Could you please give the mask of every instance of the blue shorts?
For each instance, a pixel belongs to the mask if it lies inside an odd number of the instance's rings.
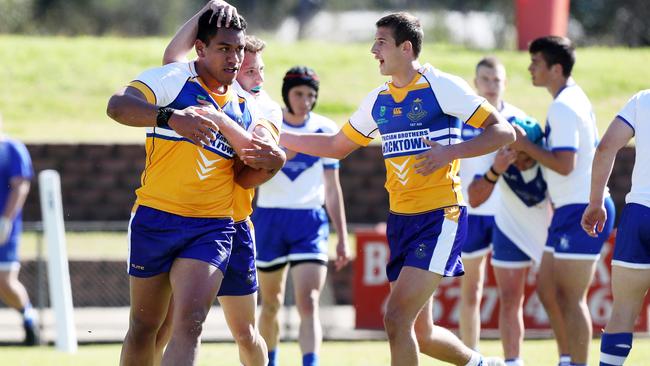
[[[255,228],[255,240],[257,247],[256,265],[260,271],[273,271],[281,268],[288,263],[292,265],[304,262],[312,262],[326,264],[328,260],[327,252],[328,248],[329,226],[326,212],[323,208],[307,209],[258,208],[254,211],[252,218]]]
[[[564,259],[575,259],[598,260],[603,244],[609,237],[613,229],[615,214],[615,209],[611,197],[607,197],[604,202],[607,215],[607,219],[602,233],[595,238],[587,235],[580,225],[581,219],[587,204],[574,204],[563,206],[555,210],[551,224],[548,230],[548,236],[545,248],[545,252],[553,252],[555,258]]]
[[[465,207],[454,206],[421,214],[411,215],[402,215],[390,213],[387,222],[387,237],[390,250],[390,258],[386,268],[387,277],[390,282],[397,280],[402,268],[406,266],[414,267],[442,275],[446,277],[463,275],[464,271],[461,259],[461,247],[466,237],[467,231],[467,215]]]
[[[617,232],[616,241],[613,255],[612,264],[624,267],[636,269],[650,269],[650,207],[634,203],[627,203],[623,209]]]
[[[496,267],[507,268],[523,268],[531,266],[533,263],[532,259],[525,253],[496,226],[494,226],[493,245],[493,250],[491,264]]]
[[[244,296],[254,293],[258,290],[257,275],[255,265],[255,253],[254,230],[249,219],[234,224],[235,232],[233,237],[231,254],[227,269],[217,296]]]
[[[468,228],[467,237],[462,247],[462,258],[473,258],[482,257],[490,251],[490,245],[493,239],[494,216],[482,215],[473,215],[469,214],[467,222]]]
[[[206,262],[220,269],[222,273],[226,272],[231,251],[232,239],[234,232],[232,218],[193,218],[180,216],[144,206],[138,206],[130,221],[129,228],[129,249],[128,274],[137,277],[149,277],[170,271],[172,264],[176,258],[189,258]]]

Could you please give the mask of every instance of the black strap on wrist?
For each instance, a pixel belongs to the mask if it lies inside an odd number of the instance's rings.
[[[156,119],[156,123],[157,127],[168,127],[168,122],[172,114],[174,113],[175,109],[167,107],[159,107]]]
[[[491,184],[496,184],[497,181],[495,180],[493,180],[489,178],[487,173],[486,172],[483,176],[483,180],[484,179]]]
[[[498,177],[502,174],[496,172],[493,167],[493,166],[490,167],[490,171],[493,175],[494,173],[494,176]]]

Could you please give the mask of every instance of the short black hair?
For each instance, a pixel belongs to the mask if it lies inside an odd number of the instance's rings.
[[[493,56],[486,56],[481,59],[477,64],[475,70],[476,73],[480,67],[486,67],[491,69],[495,69],[500,66],[504,67],[502,63],[497,57]]]
[[[417,58],[419,55],[422,47],[423,37],[423,31],[419,19],[413,15],[407,12],[398,12],[383,17],[376,22],[376,27],[386,27],[391,29],[397,46],[401,45],[404,41],[410,41],[413,47],[414,56]]]
[[[576,60],[575,53],[575,47],[571,41],[567,37],[553,36],[544,36],[536,39],[529,44],[529,54],[541,53],[548,67],[550,67],[556,64],[560,64],[563,69],[563,75],[567,78],[571,76],[571,73]]]
[[[200,17],[198,23],[197,39],[200,40],[208,46],[211,39],[217,34],[219,29],[224,29],[217,26],[218,17],[213,16],[213,12],[211,9],[204,12]],[[245,19],[241,15],[236,18],[232,18],[229,24],[223,24],[226,20],[222,20],[221,27],[228,27],[228,29],[233,29],[239,31],[245,31],[247,26]]]

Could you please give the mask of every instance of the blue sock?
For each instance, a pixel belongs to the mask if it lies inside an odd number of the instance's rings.
[[[269,359],[268,366],[276,366],[277,364],[278,349],[276,348],[268,351],[268,357]]]
[[[628,356],[631,350],[632,346],[633,337],[632,333],[603,333],[601,340],[600,352],[601,351],[599,366],[614,366],[623,365],[627,356]]]
[[[34,325],[35,317],[34,309],[29,301],[21,311],[20,311],[23,317],[23,322],[25,326],[29,326],[30,327]]]
[[[305,366],[318,366],[318,355],[314,353],[308,353],[303,355],[302,360],[302,365]]]

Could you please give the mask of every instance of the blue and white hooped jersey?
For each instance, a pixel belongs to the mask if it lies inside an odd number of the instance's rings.
[[[449,206],[464,205],[458,173],[459,161],[454,161],[427,176],[423,176],[415,172],[416,156],[430,148],[423,142],[424,138],[446,145],[461,143],[461,129],[463,124],[480,127],[494,109],[485,99],[477,95],[462,78],[439,71],[429,65],[424,65],[408,85],[400,88],[389,82],[372,91],[364,100],[357,111],[351,116],[348,123],[343,126],[342,131],[350,140],[365,147],[377,136],[381,136],[387,175],[385,187],[389,194],[391,212],[398,214],[414,214],[426,212]]]
[[[267,208],[311,209],[315,209],[323,206],[325,198],[324,179],[323,174],[325,169],[336,169],[340,166],[337,159],[322,158],[301,153],[296,153],[294,157],[288,159],[282,169],[270,180],[259,187],[257,206]],[[335,133],[338,128],[334,122],[325,117],[312,112],[304,123],[299,126],[294,126],[285,122],[282,127],[285,131],[300,133]]]
[[[468,187],[474,179],[479,178],[487,171],[488,171],[494,162],[496,151],[488,154],[461,160],[459,174],[461,181],[463,196],[468,198]],[[500,200],[499,194],[499,190],[495,189],[487,200],[478,207],[474,208],[468,206],[468,214],[473,215],[481,215],[490,216],[494,215]],[[505,119],[509,121],[515,117],[522,118],[526,117],[526,114],[518,108],[508,103],[502,102],[499,112]],[[462,130],[462,141],[468,141],[477,136],[482,132],[482,128],[476,128],[464,123]]]
[[[630,126],[634,130],[635,142],[635,155],[636,157],[632,175],[632,183],[631,190],[626,197],[626,203],[636,203],[650,208],[650,161],[646,160],[650,153],[650,88],[639,92],[631,98],[618,114],[618,117]]]
[[[547,184],[542,173],[540,164],[536,164],[528,170],[521,171],[512,165],[503,173],[497,183],[496,191],[500,192],[500,201],[496,208],[495,223],[502,232],[536,263],[540,263],[552,215],[552,209],[547,196]]]
[[[570,77],[566,86],[557,94],[548,111],[546,126],[546,140],[547,148],[552,151],[572,151],[576,153],[576,164],[574,169],[569,175],[565,176],[545,167],[544,172],[548,185],[549,194],[553,204],[557,208],[570,204],[584,204],[589,202],[590,185],[591,181],[592,163],[598,141],[598,134],[594,112],[591,103],[582,89]]]
[[[150,127],[146,129],[146,164],[141,180],[142,186],[136,190],[136,205],[143,205],[174,214],[189,217],[233,217],[233,201],[234,179],[233,164],[234,150],[222,134],[217,132],[217,138],[208,145],[198,147],[178,134],[168,126],[162,127]],[[198,76],[193,62],[178,62],[145,71],[128,85],[143,93],[149,103],[179,109],[199,105],[199,98],[209,101],[246,129],[259,118],[253,104],[236,93],[232,87],[228,87],[224,94],[218,94],[211,91]]]

